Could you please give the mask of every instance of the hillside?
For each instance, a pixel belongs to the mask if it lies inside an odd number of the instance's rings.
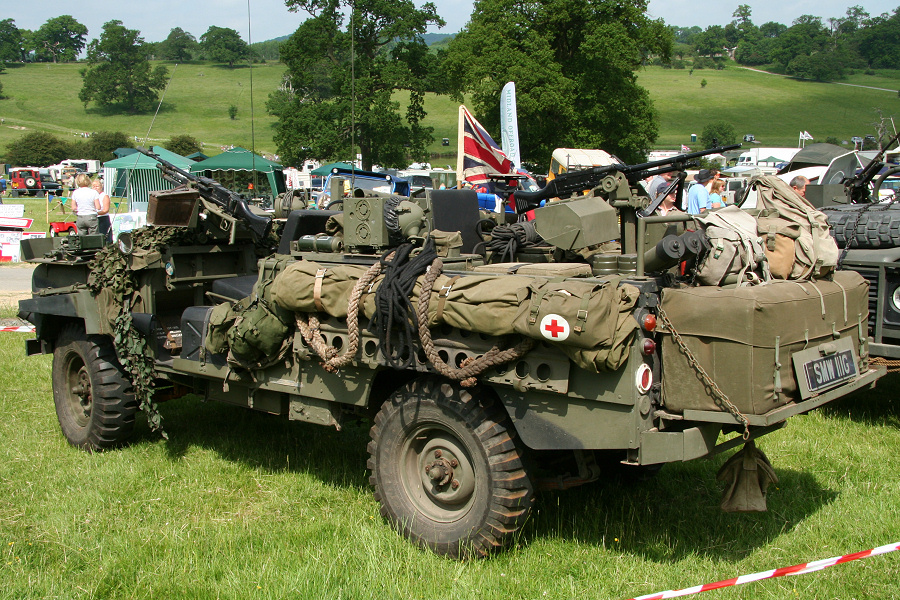
[[[638,73],[639,82],[650,91],[660,118],[659,148],[677,148],[682,144],[690,145],[690,133],[700,134],[706,122],[724,120],[733,124],[738,134],[752,133],[765,146],[796,146],[800,130],[809,131],[819,142],[832,135],[845,141],[853,136],[873,133],[874,109],[881,108],[886,116],[894,115],[900,106],[896,90],[900,85],[900,71],[885,71],[875,75],[854,74],[846,83],[881,89],[802,81],[733,67],[720,71],[702,70],[690,71],[650,67]],[[99,130],[123,131],[143,141],[149,130],[150,144],[162,141],[174,134],[188,133],[206,144],[205,153],[214,154],[230,144],[251,148],[250,69],[245,66],[232,69],[216,64],[166,64],[173,76],[158,116],[110,114],[93,107],[87,109],[76,99],[81,86],[80,64],[44,64],[10,65],[0,79],[5,97],[0,100],[0,151],[26,131],[38,129],[64,136]],[[271,127],[275,120],[264,112],[268,94],[279,86],[285,68],[280,63],[255,64],[252,70],[255,147],[260,152],[275,153]],[[457,105],[448,98],[430,95],[426,98],[427,124],[435,128],[432,152],[455,152]],[[232,103],[239,108],[237,120],[230,120],[227,110]],[[453,164],[452,156],[432,160],[436,164]],[[442,147],[439,140],[450,137],[451,147]]]

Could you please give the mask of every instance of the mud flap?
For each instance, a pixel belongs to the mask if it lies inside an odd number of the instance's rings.
[[[721,504],[722,510],[728,512],[763,512],[767,511],[766,498],[767,489],[770,483],[778,483],[778,479],[769,461],[762,451],[758,450],[752,440],[745,444],[743,449],[737,452],[722,466],[717,474],[717,479],[728,483]]]

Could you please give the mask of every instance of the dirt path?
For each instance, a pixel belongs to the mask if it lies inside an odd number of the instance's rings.
[[[898,90],[894,89],[876,87],[857,84],[844,83],[831,81],[832,82],[819,82],[822,83],[831,83],[836,85],[840,85],[880,91],[884,91],[894,93],[898,93]],[[809,81],[804,79],[796,78],[786,75],[748,67],[737,67],[739,68],[759,73],[788,78],[792,78],[804,81]]]

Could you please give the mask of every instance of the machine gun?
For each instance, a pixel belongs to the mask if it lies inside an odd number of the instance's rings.
[[[164,178],[179,185],[187,185],[196,190],[203,199],[217,206],[226,214],[236,220],[242,221],[251,233],[256,241],[266,238],[271,230],[272,224],[271,218],[255,214],[250,209],[246,201],[238,194],[226,188],[213,179],[192,174],[181,169],[144,148],[138,147],[137,151],[157,161],[157,168],[161,171]]]
[[[892,145],[900,139],[900,133],[897,133],[885,144],[879,152],[867,165],[864,169],[845,180],[844,185],[848,200],[852,203],[860,203],[869,202],[871,194],[869,184],[885,165],[883,159],[886,152]],[[891,169],[891,174],[896,174],[897,168]],[[884,177],[882,177],[875,189],[879,188],[880,184]],[[876,197],[875,202],[879,201]]]
[[[553,198],[567,198],[575,194],[597,187],[608,176],[622,173],[632,185],[645,178],[667,172],[680,171],[695,164],[695,159],[712,154],[740,148],[742,144],[733,144],[675,156],[670,158],[633,165],[617,164],[574,171],[559,175],[542,189],[535,192],[515,191],[514,196],[516,212],[520,214],[539,207],[541,202]]]

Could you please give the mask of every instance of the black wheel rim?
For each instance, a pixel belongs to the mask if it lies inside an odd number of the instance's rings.
[[[74,420],[79,427],[86,427],[90,421],[92,406],[92,393],[90,375],[88,368],[83,359],[78,355],[73,353],[67,358],[65,367],[66,383],[63,392],[65,396],[65,404]]]
[[[408,498],[423,515],[437,522],[452,522],[461,519],[471,510],[476,494],[477,483],[475,470],[469,450],[454,432],[440,424],[422,424],[410,432],[403,445],[400,455],[400,473],[404,490]]]

